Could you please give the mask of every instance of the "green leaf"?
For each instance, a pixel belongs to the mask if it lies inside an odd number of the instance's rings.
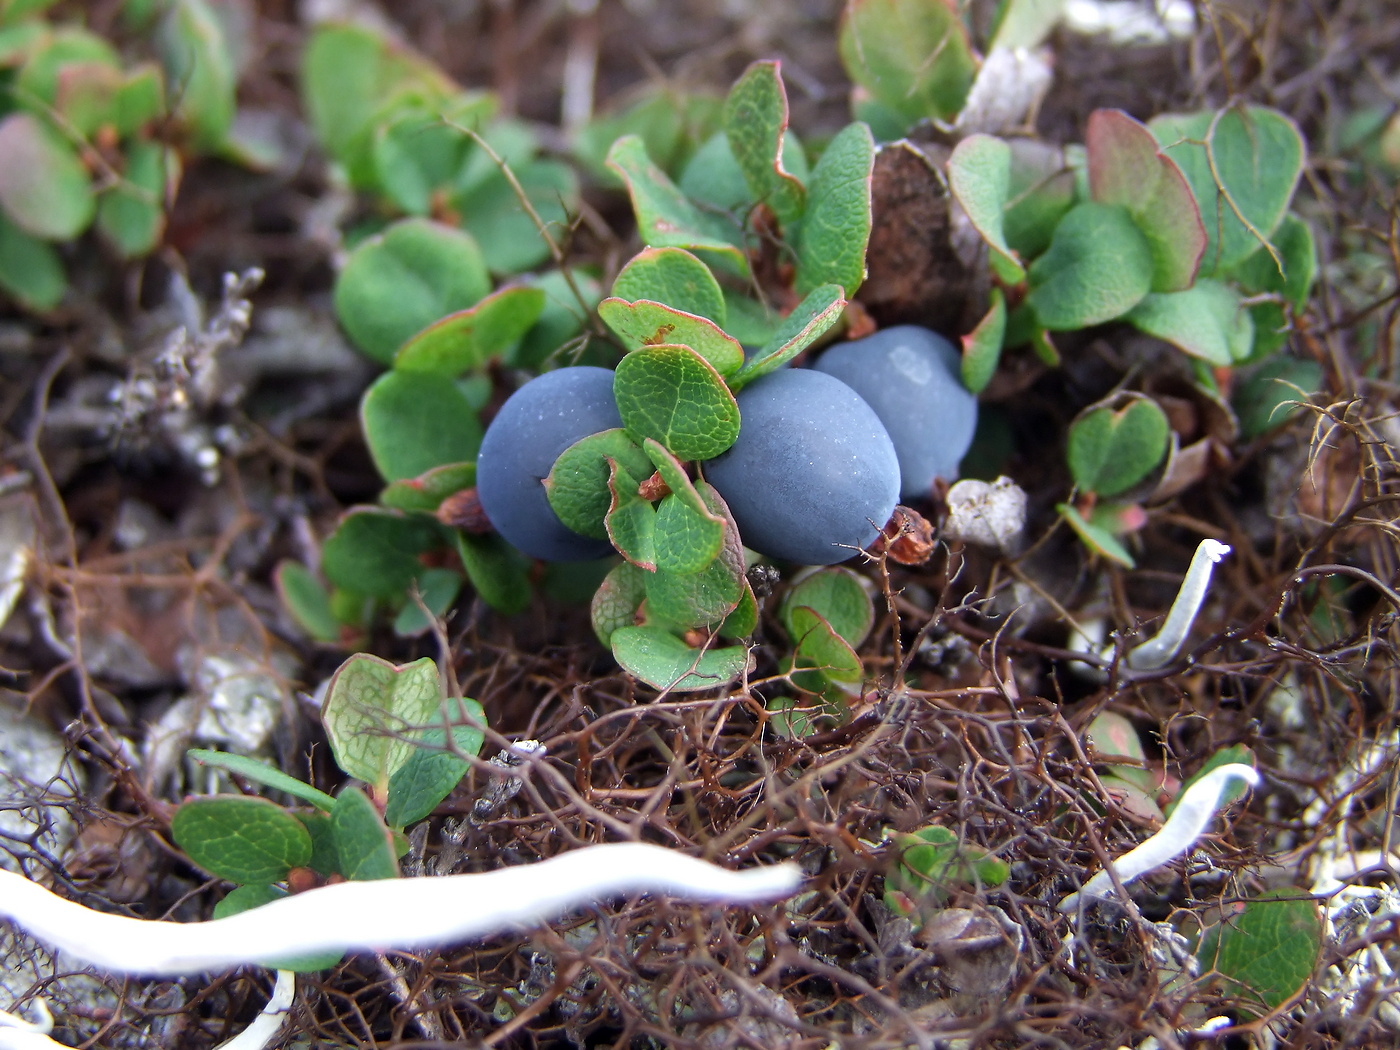
[[[217,920],[248,911],[288,896],[287,891],[272,885],[241,885],[230,892],[213,907],[212,918]],[[328,950],[321,952],[278,957],[265,960],[260,964],[272,969],[289,970],[299,973],[311,973],[335,967],[344,957],[344,952],[337,950]]]
[[[1120,110],[1099,109],[1090,114],[1086,136],[1088,171],[1093,201],[1125,207],[1150,244],[1154,268],[1152,290],[1158,293],[1180,292],[1191,287],[1208,244],[1206,230],[1192,190],[1176,162],[1160,151],[1151,130]]]
[[[755,201],[725,133],[721,130],[700,147],[683,170],[678,184],[683,193],[693,201],[722,212],[745,213]],[[783,135],[781,161],[783,169],[804,186],[809,174],[805,153],[796,136],[789,130]]]
[[[94,218],[96,203],[90,178],[77,152],[65,138],[37,117],[25,112],[14,112],[0,121],[0,207],[18,228],[36,238],[47,240],[69,240],[83,232]]]
[[[795,654],[795,666],[819,671],[828,681],[845,686],[858,686],[864,677],[863,663],[852,647],[821,614],[803,604],[787,608],[787,621],[796,644]]]
[[[443,106],[441,113],[430,98],[422,104],[407,104],[373,125],[370,150],[379,186],[404,212],[427,217],[440,202],[440,196],[458,175],[473,144],[462,128],[476,128],[489,114],[490,105],[484,105],[479,97],[459,96]]]
[[[174,0],[157,36],[171,89],[174,114],[184,126],[195,149],[202,152],[211,152],[223,145],[234,120],[236,76],[231,48],[219,19],[205,0]]]
[[[334,296],[337,315],[353,343],[370,357],[384,364],[391,363],[398,348],[427,326],[450,314],[472,306],[490,291],[490,277],[476,242],[467,233],[422,219],[406,219],[394,224],[381,233],[360,243],[350,255],[336,282]]]
[[[178,806],[171,820],[171,837],[196,865],[217,877],[241,884],[268,883],[282,880],[291,868],[306,865],[311,855],[311,838],[305,827],[287,811],[266,799],[237,795],[219,795],[193,799]]]
[[[1211,977],[1233,1001],[1244,1023],[1273,1013],[1301,994],[1310,982],[1319,961],[1325,933],[1318,906],[1306,890],[1285,888],[1271,891],[1226,911],[1221,921],[1205,930],[1196,953],[1206,979]]]
[[[343,517],[335,532],[325,541],[322,552],[322,571],[330,584],[367,596],[391,598],[400,596],[425,569],[419,555],[446,545],[447,533],[434,519],[421,515],[407,515],[377,508],[354,508]]]
[[[49,311],[60,303],[67,288],[67,282],[61,259],[51,245],[26,233],[13,223],[0,210],[0,287],[27,309],[38,312]]]
[[[1302,311],[1309,297],[1318,269],[1317,250],[1310,227],[1294,214],[1288,213],[1273,236],[1273,247],[1279,259],[1262,246],[1237,267],[1234,278],[1242,291],[1250,297],[1269,295],[1277,296],[1282,302],[1259,302],[1249,307],[1254,322],[1255,339],[1251,359],[1256,360],[1273,353],[1287,343],[1289,322],[1285,307],[1296,313]]]
[[[1318,362],[1287,357],[1278,357],[1263,363],[1235,387],[1231,401],[1239,418],[1241,437],[1251,440],[1282,424],[1299,411],[1298,401],[1306,401],[1322,387],[1323,371]]]
[[[481,245],[489,269],[500,276],[521,273],[545,262],[551,255],[549,244],[540,233],[534,219],[524,208],[515,189],[503,174],[498,174],[470,192],[453,199],[453,204],[462,214],[462,224]],[[567,242],[571,227],[571,212],[576,214],[580,198],[578,180],[572,168],[554,160],[533,160],[512,165],[512,171],[531,206],[557,243]]]
[[[988,312],[971,332],[962,338],[963,350],[961,365],[961,377],[968,390],[975,394],[981,392],[991,380],[997,368],[1004,343],[1007,321],[1007,314],[1004,295],[999,288],[993,288],[990,294],[990,306]]]
[[[461,573],[453,569],[439,568],[428,568],[414,581],[418,591],[418,601],[414,600],[412,594],[408,594],[393,623],[394,633],[400,637],[414,637],[429,630],[437,618],[443,617],[454,602],[461,590],[463,580]]]
[[[699,514],[674,494],[663,498],[657,508],[655,530],[656,565],[659,573],[686,575],[699,572],[715,560],[722,545],[724,529],[722,521],[714,516]]]
[[[1267,242],[1282,221],[1304,166],[1305,144],[1296,124],[1282,113],[1265,107],[1248,106],[1220,111],[1155,117],[1148,125],[1165,153],[1177,163],[1192,188],[1209,239],[1200,270],[1203,276],[1225,275]]]
[[[886,833],[886,838],[898,855],[898,861],[886,877],[887,892],[902,893],[917,901],[927,901],[939,905],[945,902],[953,888],[1000,887],[1009,877],[1009,865],[976,844],[961,842],[954,832],[939,825],[929,825],[911,833]]]
[[[121,69],[121,59],[110,43],[95,34],[77,26],[66,26],[35,37],[24,51],[24,61],[13,84],[14,95],[37,115],[42,115],[58,105],[61,84],[72,69],[88,66],[102,66],[115,71]]]
[[[126,166],[122,181],[103,191],[98,199],[96,226],[125,259],[147,254],[159,244],[165,228],[165,205],[168,191],[178,184],[180,167],[177,155],[158,142],[136,141],[127,146]]]
[[[724,329],[726,322],[726,300],[717,281],[707,265],[691,253],[680,248],[647,248],[630,260],[618,275],[612,289],[612,296],[627,301],[648,300],[665,304],[674,309],[709,319]]]
[[[619,427],[587,436],[572,445],[558,457],[544,483],[551,507],[564,525],[571,530],[596,539],[608,539],[605,519],[615,500],[609,485],[612,461],[619,463],[631,478],[650,476],[651,464],[645,452]]]
[[[808,190],[808,202],[797,240],[797,272],[795,290],[804,296],[826,284],[839,285],[847,296],[852,296],[866,277],[866,253],[872,227],[872,187],[875,147],[869,127],[860,122],[848,125],[832,139],[812,170]]]
[[[994,29],[991,33],[987,50],[997,47],[1012,49],[1039,47],[1062,17],[1067,0],[1002,0],[999,6]]]
[[[1025,280],[1026,273],[1020,261],[1005,241],[1004,216],[1010,196],[1012,158],[1010,147],[1000,139],[986,134],[973,134],[960,141],[949,158],[947,166],[950,189],[989,248],[991,264],[999,279],[1012,286]]]
[[[675,494],[694,512],[702,516],[710,516],[713,512],[679,460],[660,443],[648,438],[643,443],[644,453],[670,491]]]
[[[1067,459],[1076,487],[1108,498],[1120,494],[1139,482],[1160,464],[1167,451],[1170,428],[1165,414],[1155,401],[1142,395],[1122,396],[1123,407],[1104,405],[1089,408],[1071,424],[1068,437]]]
[[[520,339],[537,321],[544,307],[545,295],[540,288],[519,286],[496,291],[469,308],[452,313],[415,334],[397,350],[393,358],[395,371],[429,373],[452,378],[468,371],[482,368]]]
[[[186,751],[186,757],[202,764],[224,769],[236,775],[301,799],[326,812],[331,811],[335,800],[330,796],[268,764],[249,757],[212,750],[193,748]]]
[[[1116,712],[1104,711],[1097,715],[1084,731],[1085,741],[1091,748],[1096,762],[1109,766],[1112,772],[1128,784],[1140,791],[1152,791],[1156,786],[1153,775],[1146,767],[1146,754],[1136,726],[1125,716]]]
[[[647,157],[644,144],[638,136],[630,135],[617,140],[609,151],[607,165],[622,177],[628,188],[641,237],[650,247],[676,247],[712,251],[732,262],[742,275],[748,272],[747,259],[740,248],[741,234],[738,228],[722,217],[702,211],[686,198],[663,171]]]
[[[367,390],[361,403],[361,423],[370,454],[382,477],[389,482],[415,478],[434,468],[475,459],[484,433],[473,407],[451,379],[444,375],[394,370],[379,377]]]
[[[796,626],[792,618],[792,611],[800,605],[819,614],[830,627],[852,648],[859,647],[868,636],[874,621],[873,603],[859,577],[848,568],[830,567],[812,572],[802,577],[789,589],[780,606],[779,615],[790,637],[795,639],[808,628]]]
[[[900,115],[906,128],[926,119],[952,120],[963,107],[977,67],[965,30],[954,5],[948,0],[849,0],[841,23],[838,44],[841,59],[852,81],[866,90],[875,101]]]
[[[322,707],[322,717],[337,765],[346,773],[371,785],[382,798],[390,776],[406,762],[413,749],[412,735],[430,723],[442,706],[442,691],[436,664],[428,657],[400,666],[368,654],[358,652],[343,663],[331,677]]]
[[[649,154],[665,171],[674,172],[687,160],[698,143],[710,136],[719,121],[723,101],[711,95],[680,93],[672,83],[659,81],[637,101],[621,112],[606,114],[595,118],[579,131],[574,140],[574,152],[594,176],[610,186],[621,187],[621,181],[604,166],[607,151],[617,139],[630,134],[640,135]]]
[[[391,482],[380,494],[379,501],[382,506],[403,511],[414,511],[433,514],[446,498],[475,485],[476,467],[474,461],[448,464],[430,469],[420,475]]]
[[[100,128],[113,123],[115,99],[124,79],[121,69],[103,62],[75,62],[65,62],[60,68],[60,75],[52,103],[55,114],[62,119],[58,122],[70,135],[80,139],[90,139]]]
[[[151,63],[144,63],[127,73],[112,101],[112,124],[121,139],[133,138],[166,113],[165,94],[165,83],[161,68]]]
[[[743,593],[738,603],[722,622],[718,630],[721,636],[729,639],[740,640],[749,638],[757,629],[759,616],[758,602],[750,582],[746,577],[743,582]]]
[[[729,379],[731,389],[736,391],[751,382],[774,371],[792,359],[832,328],[840,319],[847,303],[842,289],[836,285],[825,285],[811,291],[779,326],[765,346],[755,354],[748,363]]]
[[[1029,274],[1032,290],[1027,299],[1042,327],[1051,331],[1076,329],[1102,323],[1124,315],[1150,291],[1153,273],[1151,246],[1124,208],[1087,201],[1074,207],[1058,225],[1048,251],[1032,264]]]
[[[638,489],[640,482],[617,460],[609,460],[609,485],[611,503],[605,519],[605,525],[609,540],[621,555],[634,565],[651,573],[656,571],[655,534],[655,511],[652,503],[639,495]]]
[[[710,513],[724,520],[723,543],[718,555],[700,571],[684,574],[657,571],[648,574],[645,581],[648,613],[671,624],[683,627],[710,627],[720,624],[743,600],[747,584],[742,545],[727,506],[711,486],[701,481],[695,486]]]
[[[612,569],[594,594],[590,608],[591,623],[596,635],[605,646],[610,646],[613,632],[621,627],[637,625],[636,613],[645,598],[646,571],[624,560]]]
[[[357,787],[350,786],[341,791],[331,815],[331,831],[337,851],[339,869],[347,879],[354,881],[369,881],[397,877],[399,873],[395,850],[390,833],[373,802]]]
[[[802,739],[832,727],[834,723],[839,722],[843,712],[833,709],[832,705],[820,702],[812,705],[799,705],[799,701],[791,697],[779,696],[768,701],[765,708],[768,713],[767,725],[785,739],[794,740]]]
[[[1087,520],[1072,506],[1063,503],[1057,505],[1057,511],[1085,545],[1092,551],[1126,568],[1135,568],[1135,561],[1125,548],[1112,533],[1105,528]]]
[[[728,684],[738,678],[748,665],[750,657],[746,647],[740,646],[702,651],[690,648],[684,641],[665,630],[655,627],[622,626],[610,633],[614,656],[625,671],[656,689],[667,692],[682,692],[712,689]]]
[[[531,562],[497,535],[480,536],[458,533],[456,538],[459,555],[473,587],[484,602],[500,613],[511,615],[521,612],[529,605],[532,593],[529,576]]]
[[[389,826],[402,828],[426,818],[455,788],[472,766],[457,753],[475,756],[479,754],[484,742],[484,728],[487,722],[483,708],[476,700],[456,698],[447,702],[447,710],[456,709],[451,730],[454,750],[446,748],[447,733],[443,728],[432,728],[421,734],[409,759],[390,779],[384,819]]]
[[[1016,139],[1011,142],[1011,165],[1008,201],[1002,217],[1002,226],[1005,243],[1022,258],[1034,258],[1046,250],[1060,221],[1075,203],[1075,174],[1067,167],[1065,152],[1036,140]]]
[[[1249,358],[1254,342],[1253,317],[1233,287],[1212,279],[1202,277],[1189,289],[1179,292],[1149,294],[1128,313],[1126,319],[1140,330],[1172,344],[1191,356],[1216,366],[1228,367]]]
[[[688,346],[710,363],[721,376],[727,376],[737,370],[744,362],[743,347],[710,319],[645,299],[631,302],[614,297],[603,300],[598,307],[599,315],[620,338],[628,351],[662,343]]]
[[[314,30],[302,53],[300,77],[303,106],[317,138],[332,158],[348,168],[356,188],[367,189],[363,174],[374,171],[369,158],[371,139],[369,124],[386,99],[413,85],[432,98],[445,99],[455,91],[454,85],[424,59],[398,47],[373,30],[350,23],[323,23]]]
[[[785,170],[782,159],[784,139],[789,120],[788,103],[777,60],[752,63],[729,92],[724,111],[726,139],[754,200],[768,204],[782,225],[788,225],[801,217],[806,204],[806,191],[801,181]]]
[[[654,438],[684,461],[710,459],[728,449],[739,435],[739,411],[734,397],[715,368],[695,351],[685,346],[656,345],[631,352],[617,364],[613,389],[624,426],[634,438]]]
[[[544,294],[545,300],[540,316],[514,349],[504,355],[505,365],[537,372],[545,370],[546,363],[567,346],[571,349],[582,346],[587,337],[580,339],[588,320],[589,312],[595,309],[602,296],[600,283],[582,268],[570,268],[569,273],[580,295],[575,295],[563,271],[555,270],[527,279]]]
[[[327,590],[310,570],[298,562],[287,558],[278,563],[274,572],[275,585],[282,603],[303,630],[316,641],[333,644],[340,638],[340,625],[333,612]]]

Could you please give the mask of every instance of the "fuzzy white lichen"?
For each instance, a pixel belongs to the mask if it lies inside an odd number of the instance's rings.
[[[790,863],[736,873],[663,847],[636,842],[585,847],[536,864],[516,866],[478,874],[342,883],[316,888],[222,919],[193,923],[143,920],[98,912],[64,899],[21,876],[0,870],[0,914],[27,930],[35,938],[111,973],[171,976],[223,970],[272,958],[327,950],[364,951],[440,946],[537,923],[571,909],[624,893],[661,893],[695,901],[742,903],[781,898],[792,892],[802,876]]]
[[[1259,776],[1255,769],[1241,763],[1228,763],[1212,769],[1183,792],[1171,814],[1158,832],[1135,848],[1113,862],[1111,867],[1124,887],[1135,879],[1166,864],[1187,852],[1200,839],[1223,804],[1224,794],[1234,781],[1243,781],[1252,787],[1258,784]],[[1107,869],[1094,876],[1078,891],[1065,897],[1057,907],[1061,913],[1075,912],[1083,903],[1093,899],[1111,899],[1114,893],[1113,878]]]
[[[1207,539],[1200,542],[1175,600],[1159,633],[1130,651],[1127,658],[1127,665],[1134,670],[1153,670],[1164,666],[1179,653],[1194,623],[1207,592],[1214,566],[1232,550],[1227,544]]]

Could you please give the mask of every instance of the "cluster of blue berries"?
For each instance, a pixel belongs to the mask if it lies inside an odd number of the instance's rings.
[[[739,437],[726,452],[699,465],[702,474],[727,502],[746,547],[773,558],[808,565],[829,565],[846,560],[873,541],[900,501],[926,497],[935,478],[953,479],[972,440],[977,414],[976,400],[959,379],[960,354],[946,338],[917,326],[899,326],[829,348],[811,368],[783,368],[751,383],[736,394],[741,416]],[[572,532],[553,514],[543,484],[560,453],[583,437],[623,425],[613,395],[613,372],[598,367],[570,367],[543,374],[524,385],[507,400],[486,431],[478,456],[477,481],[480,505],[497,532],[523,553],[546,560],[585,560],[610,554],[610,544]]]

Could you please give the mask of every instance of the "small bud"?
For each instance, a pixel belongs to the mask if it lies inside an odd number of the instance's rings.
[[[475,487],[456,492],[442,501],[436,512],[436,517],[442,524],[468,533],[482,535],[495,531],[481,506]]]

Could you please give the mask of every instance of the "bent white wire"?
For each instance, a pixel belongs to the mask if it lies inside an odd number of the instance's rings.
[[[1253,767],[1240,763],[1230,763],[1215,768],[1195,782],[1182,794],[1170,816],[1158,832],[1111,864],[1123,885],[1183,855],[1198,841],[1222,805],[1223,794],[1232,781],[1241,780],[1252,787],[1259,783],[1259,775]],[[1112,879],[1107,869],[1094,875],[1080,890],[1065,897],[1057,907],[1061,913],[1070,913],[1077,909],[1082,901],[1094,898],[1111,899],[1114,892]]]
[[[1127,665],[1134,670],[1153,670],[1163,666],[1177,655],[1184,644],[1206,595],[1214,567],[1231,549],[1229,545],[1210,539],[1200,541],[1178,593],[1158,634],[1130,651],[1127,657]]]
[[[222,970],[282,956],[334,949],[350,951],[404,949],[444,945],[532,924],[612,895],[654,893],[707,902],[746,903],[789,896],[802,877],[792,863],[735,873],[657,845],[622,843],[585,847],[542,862],[477,874],[341,883],[289,896],[240,914],[208,922],[184,923],[136,919],[97,912],[56,895],[21,876],[0,870],[0,917],[9,918],[38,939],[112,973],[170,976]]]

